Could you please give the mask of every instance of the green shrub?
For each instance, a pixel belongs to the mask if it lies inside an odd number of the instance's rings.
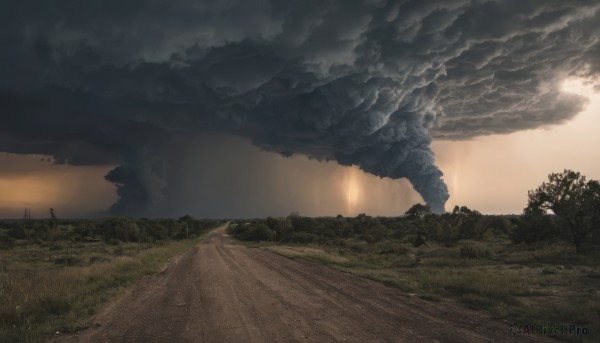
[[[267,227],[266,225],[262,224],[258,224],[258,225],[251,227],[246,231],[240,234],[239,237],[240,239],[248,241],[273,241],[273,234],[272,230]]]

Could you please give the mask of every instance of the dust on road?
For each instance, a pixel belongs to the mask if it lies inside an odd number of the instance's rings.
[[[205,240],[172,262],[158,275],[145,279],[99,313],[92,321],[100,325],[73,335],[61,335],[55,338],[56,342],[338,342],[505,342],[524,341],[525,336],[515,337],[509,334],[509,324],[492,320],[486,315],[465,309],[451,302],[433,303],[409,295],[399,290],[314,263],[294,260],[261,250],[232,244],[223,227],[211,232]]]

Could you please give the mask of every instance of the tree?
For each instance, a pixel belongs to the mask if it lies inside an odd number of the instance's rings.
[[[144,225],[145,230],[147,233],[152,243],[152,240],[157,241],[166,240],[168,235],[167,228],[159,222],[157,221],[152,220],[150,221],[145,221],[143,225]]]
[[[582,253],[582,246],[586,239],[599,223],[600,209],[600,183],[595,180],[586,181],[586,177],[577,172],[565,169],[562,173],[553,173],[548,175],[548,180],[536,189],[528,192],[528,205],[524,210],[524,216],[542,216],[553,213],[557,218],[570,232],[577,254]]]
[[[140,230],[137,224],[130,219],[125,217],[119,217],[115,219],[115,228],[116,238],[123,241],[127,242],[132,241],[139,240],[140,236]]]
[[[287,240],[292,230],[292,224],[291,220],[286,218],[282,219],[276,219],[271,217],[267,217],[266,224],[272,232],[273,240],[276,241],[282,241]]]
[[[410,218],[422,218],[428,215],[432,214],[430,207],[427,205],[423,205],[419,203],[418,203],[414,205],[407,211],[406,211],[405,215]]]
[[[269,227],[262,223],[258,223],[251,226],[248,231],[244,232],[240,235],[240,239],[244,240],[259,241],[273,241],[273,232],[269,228]]]
[[[476,210],[472,210],[465,206],[455,206],[452,212],[452,216],[456,218],[462,219],[472,217],[477,217],[482,216],[480,212]]]
[[[307,232],[311,233],[315,231],[315,222],[313,218],[307,217],[292,217],[291,219],[291,223],[295,232]]]
[[[510,234],[510,239],[515,243],[523,242],[528,244],[541,241],[554,239],[561,236],[557,226],[555,218],[551,217],[550,215],[538,214],[525,214],[515,221],[515,225]]]
[[[463,239],[481,239],[486,229],[481,220],[483,217],[481,213],[476,210],[472,210],[465,206],[455,206],[452,212],[448,215],[443,216],[446,220],[450,219],[450,230],[458,230],[458,238]]]

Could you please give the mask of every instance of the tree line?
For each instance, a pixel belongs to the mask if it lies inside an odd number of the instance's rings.
[[[528,193],[528,203],[522,215],[484,215],[477,211],[464,206],[455,206],[452,211],[439,215],[433,214],[427,205],[417,204],[411,207],[402,217],[373,217],[363,214],[353,217],[329,217],[313,218],[292,214],[285,218],[272,218],[236,221],[229,226],[229,233],[243,240],[305,244],[310,243],[333,245],[342,245],[351,240],[375,244],[384,240],[397,240],[417,246],[433,241],[450,246],[463,239],[481,240],[486,235],[509,238],[514,243],[531,243],[545,241],[567,240],[573,243],[578,254],[600,247],[600,181],[588,180],[580,173],[569,170],[560,173],[552,173],[542,185]]]
[[[80,219],[58,219],[52,209],[50,220],[42,219],[6,220],[0,221],[0,247],[11,248],[17,240],[28,240],[36,242],[53,242],[63,240],[75,242],[90,242],[103,241],[109,244],[116,244],[120,242],[142,242],[146,243],[161,242],[168,240],[177,240],[195,237],[216,226],[219,222],[214,220],[196,219],[190,216],[185,216],[178,219],[137,219],[122,217],[92,220]]]
[[[450,246],[463,239],[481,240],[485,235],[508,238],[515,243],[531,243],[547,241],[568,241],[573,244],[577,253],[583,253],[600,247],[600,181],[590,179],[570,169],[562,172],[549,174],[547,181],[534,190],[528,192],[528,204],[521,215],[484,215],[465,206],[455,206],[452,211],[439,215],[433,214],[427,205],[416,204],[400,217],[374,217],[364,214],[353,217],[331,217],[311,218],[294,213],[284,218],[271,218],[233,221],[228,228],[229,233],[242,240],[305,244],[312,243],[332,245],[345,245],[350,240],[374,244],[387,240],[394,240],[418,246],[434,242]],[[27,216],[22,220],[0,221],[0,248],[12,247],[17,240],[47,241],[52,242],[59,240],[80,241],[102,241],[115,244],[119,242],[159,242],[171,239],[182,239],[196,236],[217,225],[218,221],[196,219],[190,216],[185,216],[178,219],[136,219],[121,217],[93,220],[58,219],[51,208],[49,220],[32,220]]]

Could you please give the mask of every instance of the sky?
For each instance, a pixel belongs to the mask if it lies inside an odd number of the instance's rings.
[[[438,157],[438,164],[443,171],[448,184],[451,196],[447,208],[451,208],[455,205],[464,205],[488,214],[520,214],[527,203],[527,191],[535,189],[547,180],[548,174],[569,169],[578,171],[589,179],[600,180],[600,140],[600,95],[589,85],[585,86],[581,80],[567,79],[564,83],[564,91],[574,92],[585,96],[590,100],[585,109],[569,122],[562,124],[530,130],[526,130],[506,135],[494,135],[478,137],[468,141],[434,141],[433,149]]]
[[[550,172],[573,169],[600,180],[599,136],[600,6],[596,1],[381,1],[190,1],[171,3],[141,0],[127,6],[114,0],[84,7],[69,3],[27,1],[0,4],[0,44],[7,47],[0,55],[0,217],[21,217],[24,208],[31,208],[33,216],[46,217],[51,206],[64,216],[84,217],[105,215],[227,217],[283,216],[295,211],[305,215],[402,215],[413,203],[426,202],[438,213],[461,204],[485,213],[520,213],[526,204],[527,191],[541,184]]]

